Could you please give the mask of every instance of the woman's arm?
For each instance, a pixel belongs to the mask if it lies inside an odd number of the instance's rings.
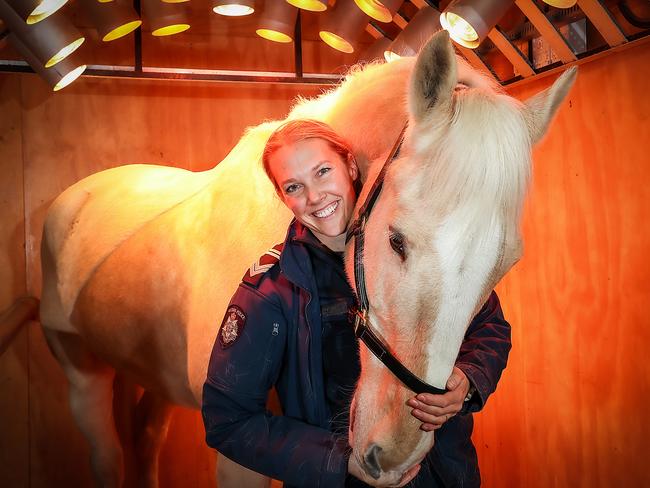
[[[422,430],[436,430],[452,416],[458,413],[476,412],[483,408],[490,394],[494,392],[502,372],[506,365],[511,345],[511,329],[509,323],[504,319],[497,294],[493,291],[481,310],[474,318],[470,324],[463,340],[455,366],[446,386],[449,391],[442,395],[420,394],[406,403],[414,409],[412,414],[423,422]],[[466,396],[470,388],[475,388],[471,396],[466,402]]]
[[[301,421],[283,416],[275,416],[266,410],[267,393],[279,377],[287,336],[286,321],[281,309],[258,291],[246,285],[240,285],[232,300],[213,348],[206,381],[203,390],[202,414],[206,430],[206,442],[232,460],[248,468],[294,486],[343,486],[348,464],[347,443],[325,429],[309,425]]]

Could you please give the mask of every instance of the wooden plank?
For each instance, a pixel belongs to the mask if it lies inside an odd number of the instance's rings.
[[[365,29],[375,40],[381,38],[379,37],[384,37],[382,33],[374,26],[370,23],[369,22]]]
[[[600,0],[578,0],[577,4],[611,47],[617,46],[627,42],[627,38]]]
[[[11,306],[18,297],[26,295],[25,251],[24,196],[22,128],[22,112],[19,76],[5,74],[0,76],[0,220],[0,305],[0,315]],[[0,487],[29,486],[28,386],[29,382],[27,327],[21,327],[15,335],[12,330],[0,329],[0,337],[12,341],[4,344],[0,356],[0,423],[2,427],[0,438]]]
[[[516,0],[515,2],[518,7],[526,16],[535,27],[539,33],[549,44],[553,50],[562,61],[564,63],[568,63],[578,59],[564,38],[539,8],[532,0]]]
[[[549,76],[556,75],[567,69],[569,67],[574,65],[579,66],[596,61],[600,61],[611,56],[627,50],[636,48],[650,43],[650,35],[642,38],[636,39],[606,50],[602,51],[587,57],[581,58],[572,63],[566,65],[562,65],[552,69],[543,71],[533,77],[522,79],[506,85],[507,89],[521,86]]]
[[[393,22],[401,29],[403,30],[408,24],[408,22],[401,14],[397,13],[396,13],[393,18]]]
[[[511,43],[497,25],[487,36],[512,64],[517,72],[524,77],[534,76],[535,72],[528,59],[520,52],[518,48]]]

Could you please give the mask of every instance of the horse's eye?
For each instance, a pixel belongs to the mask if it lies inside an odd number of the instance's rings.
[[[400,257],[403,262],[406,258],[405,248],[404,237],[401,233],[391,230],[389,238],[390,244],[392,248]]]

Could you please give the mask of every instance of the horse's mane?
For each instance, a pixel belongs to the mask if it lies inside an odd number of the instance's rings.
[[[386,87],[384,83],[375,83],[379,80],[389,80],[394,76],[402,76],[411,70],[414,62],[414,58],[404,58],[388,63],[381,62],[359,63],[351,66],[339,85],[323,92],[319,97],[310,99],[300,97],[289,114],[289,119],[300,118],[309,118],[317,115],[325,119],[331,119],[336,117],[339,111],[344,111],[352,98],[357,96],[363,89],[364,95],[370,99],[379,100],[386,97]]]

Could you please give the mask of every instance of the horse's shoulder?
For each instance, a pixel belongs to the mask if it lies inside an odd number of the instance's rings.
[[[242,280],[245,283],[256,288],[258,287],[263,278],[279,261],[285,243],[279,243],[272,247],[258,258],[250,267],[247,271]]]

